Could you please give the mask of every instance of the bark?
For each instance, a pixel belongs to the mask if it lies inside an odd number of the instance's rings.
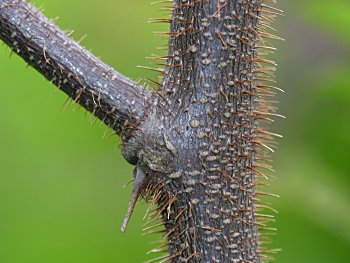
[[[121,134],[124,141],[123,154],[128,162],[135,165],[134,178],[134,188],[128,211],[122,227],[124,231],[139,195],[151,200],[151,206],[157,204],[157,209],[151,214],[149,222],[160,220],[164,223],[168,255],[158,258],[159,262],[262,262],[266,254],[275,251],[262,248],[263,235],[259,231],[274,230],[266,226],[264,220],[273,217],[258,211],[269,206],[259,201],[260,195],[271,195],[258,189],[266,177],[260,169],[272,169],[264,161],[267,151],[273,150],[267,145],[275,134],[268,131],[261,122],[271,122],[275,110],[266,98],[272,96],[277,88],[271,85],[275,63],[260,57],[273,49],[265,45],[263,38],[279,39],[263,29],[272,29],[270,23],[280,11],[265,4],[275,1],[264,0],[209,0],[174,0],[172,6],[172,16],[170,20],[169,47],[163,82],[159,91],[152,93],[137,86],[99,61],[69,38],[25,1],[0,0],[0,37],[18,54],[71,97]]]
[[[167,65],[165,69],[163,85],[149,116],[141,126],[139,133],[124,149],[124,156],[129,160],[131,155],[137,163],[137,168],[147,175],[142,177],[144,182],[135,186],[137,193],[141,184],[147,193],[154,191],[155,201],[160,205],[155,217],[162,213],[170,255],[163,259],[175,262],[262,262],[262,252],[274,252],[260,246],[258,230],[270,230],[261,219],[271,216],[257,213],[262,206],[257,196],[267,194],[258,190],[257,186],[265,182],[256,178],[265,177],[258,167],[271,168],[263,162],[266,150],[272,150],[266,143],[272,134],[261,127],[261,121],[270,121],[269,116],[274,116],[273,109],[264,98],[273,94],[274,87],[266,85],[271,79],[274,62],[262,59],[258,54],[258,49],[264,49],[258,43],[262,37],[278,38],[262,30],[262,16],[275,16],[274,8],[264,6],[263,1],[185,1],[175,0],[173,4],[173,12],[171,20]],[[270,12],[262,8],[271,8]]]
[[[69,96],[74,102],[78,103],[113,129],[120,135],[128,137],[130,129],[136,126],[145,109],[145,102],[150,96],[150,92],[135,84],[130,80],[102,62],[59,29],[53,22],[49,20],[34,7],[24,0],[0,0],[0,37],[12,50],[23,58],[26,62],[37,70]]]

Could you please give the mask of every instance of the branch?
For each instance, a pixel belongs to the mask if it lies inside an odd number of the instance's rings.
[[[66,93],[74,102],[78,103],[114,130],[126,140],[132,128],[138,125],[140,117],[145,113],[145,103],[150,96],[150,91],[138,86],[130,80],[102,62],[70,38],[51,21],[46,18],[40,11],[24,0],[0,0],[0,37],[10,48],[60,89]]]

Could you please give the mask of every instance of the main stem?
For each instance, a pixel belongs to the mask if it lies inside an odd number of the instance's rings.
[[[263,61],[258,56],[259,25],[262,18],[262,0],[232,0],[188,1],[174,0],[169,43],[168,63],[156,111],[160,121],[169,132],[168,136],[177,148],[178,155],[174,156],[174,173],[170,175],[171,182],[167,182],[169,198],[171,208],[163,211],[171,262],[262,262],[258,229],[264,224],[258,223],[256,178],[262,176],[257,170],[257,160],[261,158],[258,154],[265,145],[261,140],[262,131],[258,122],[268,110],[262,97],[267,94],[259,90],[260,71],[265,69],[258,63]],[[164,200],[160,199],[160,208],[164,207]]]

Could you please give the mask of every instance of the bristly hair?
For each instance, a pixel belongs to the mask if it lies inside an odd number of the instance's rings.
[[[260,6],[257,15],[252,13],[246,14],[259,20],[256,27],[252,26],[243,29],[256,37],[254,43],[248,43],[249,39],[238,38],[243,44],[252,46],[253,53],[248,57],[241,56],[241,60],[252,62],[252,79],[242,79],[228,80],[227,86],[242,85],[251,86],[251,91],[243,91],[244,95],[250,96],[253,108],[249,109],[249,113],[244,111],[225,113],[227,120],[233,115],[245,114],[252,119],[254,130],[253,135],[246,135],[246,140],[250,140],[253,148],[252,154],[240,154],[240,158],[251,158],[251,164],[242,169],[252,173],[255,178],[252,188],[240,186],[239,190],[253,196],[254,205],[252,208],[253,216],[251,220],[238,217],[233,217],[225,211],[221,211],[227,217],[222,224],[232,224],[236,221],[241,221],[245,224],[254,225],[259,231],[258,244],[259,248],[256,252],[256,259],[248,262],[266,262],[272,259],[274,254],[280,250],[270,248],[271,238],[276,229],[269,225],[274,221],[274,214],[278,212],[271,207],[271,203],[265,202],[264,197],[277,197],[277,195],[265,192],[260,188],[265,188],[271,177],[270,173],[274,171],[270,163],[270,154],[276,147],[275,138],[283,137],[269,130],[269,124],[274,121],[275,116],[285,118],[278,113],[273,98],[276,93],[283,90],[275,86],[275,73],[277,64],[268,58],[277,50],[270,44],[271,40],[284,40],[275,34],[275,29],[271,26],[277,16],[283,15],[283,11],[273,6],[276,2],[275,0],[257,0],[256,4]],[[153,249],[148,253],[162,253],[162,255],[146,262],[190,262],[198,256],[198,251],[189,250],[189,242],[197,242],[195,230],[185,227],[179,227],[192,217],[194,207],[201,200],[193,199],[187,204],[174,208],[174,204],[179,197],[168,193],[166,184],[152,182],[144,191],[146,198],[151,200],[149,209],[147,211],[148,219],[144,229],[148,233],[164,233],[164,240],[157,248]],[[174,89],[161,89],[166,81],[174,81],[175,76],[169,75],[172,70],[182,66],[180,61],[183,54],[175,54],[170,52],[167,56],[151,56],[151,60],[157,63],[157,68],[142,67],[160,73],[157,78],[149,81],[155,88],[154,95],[159,98],[158,106],[168,112],[172,112],[170,100],[176,98]],[[156,34],[171,39],[179,38],[194,30],[193,21],[188,21],[179,16],[181,9],[201,4],[205,4],[205,0],[180,1],[182,5],[174,5],[179,1],[166,0],[157,2],[167,6],[162,6],[162,10],[170,13],[170,17],[154,19],[150,22],[172,23],[176,20],[181,20],[183,26],[179,32],[157,32]],[[223,47],[229,47],[233,43],[228,43],[225,35],[218,31],[214,34],[220,41]],[[220,229],[209,226],[201,226],[201,229],[216,236],[220,235]],[[165,253],[171,251],[175,239],[182,240],[182,249],[170,254]],[[218,1],[218,7],[216,16],[220,18],[221,10],[227,5],[227,0]],[[220,172],[221,176],[233,181],[241,179],[225,172]],[[228,202],[235,203],[233,195],[222,193],[223,198]],[[185,52],[196,53],[199,47],[193,45]],[[168,177],[175,180],[181,176],[177,173],[173,173]],[[218,91],[220,95],[227,98],[228,94],[223,90]],[[190,125],[195,128],[200,124],[193,120]],[[233,250],[237,247],[228,241],[227,245]],[[188,186],[184,191],[191,191],[191,182],[188,182]],[[178,83],[187,83],[189,79],[180,79]],[[167,219],[172,218],[171,226],[167,226]],[[203,57],[203,64],[211,63]],[[211,214],[207,216],[215,218],[217,214]],[[232,13],[233,19],[237,19],[236,14]],[[167,231],[160,227],[165,225]],[[165,69],[158,68],[165,65]],[[208,116],[215,114],[209,112]],[[205,135],[198,133],[199,137]],[[237,147],[236,144],[229,147]],[[171,48],[167,44],[166,48]],[[178,132],[181,136],[180,128]],[[233,233],[234,238],[237,233]]]

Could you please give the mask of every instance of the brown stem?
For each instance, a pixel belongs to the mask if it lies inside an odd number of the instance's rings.
[[[11,49],[63,91],[74,101],[81,105],[125,138],[129,137],[129,129],[138,125],[138,121],[145,111],[145,102],[150,96],[150,92],[136,85],[130,80],[102,62],[59,29],[53,22],[49,20],[34,7],[25,0],[0,0],[0,37]]]

